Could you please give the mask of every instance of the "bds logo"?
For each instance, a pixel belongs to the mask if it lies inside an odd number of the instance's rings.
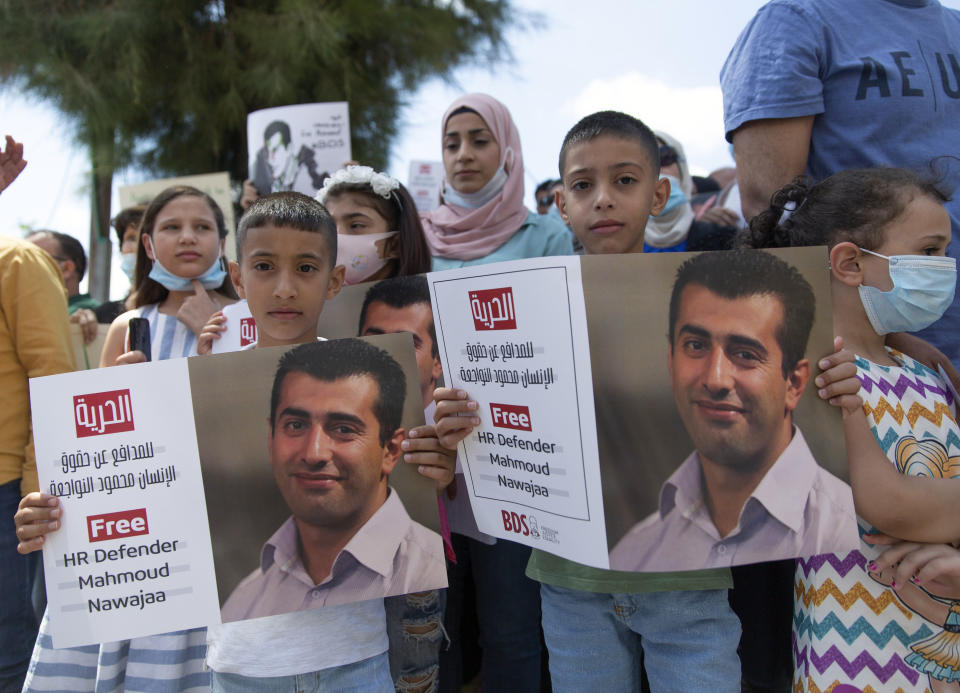
[[[95,515],[87,517],[88,537],[90,542],[96,542],[145,535],[149,533],[147,516],[145,508]]]
[[[529,408],[522,405],[513,405],[501,404],[490,402],[490,408],[493,426],[503,428],[526,431],[532,431]]]
[[[511,532],[525,536],[532,536],[539,539],[540,534],[535,516],[522,515],[515,512],[500,509],[505,530]]]

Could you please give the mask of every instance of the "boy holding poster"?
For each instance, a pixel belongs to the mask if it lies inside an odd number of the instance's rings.
[[[386,651],[388,646],[383,600],[370,600],[246,621],[237,621],[209,629],[207,663],[213,671],[214,690],[253,690],[283,678],[299,680],[306,676],[334,690],[359,684],[362,690],[394,690]],[[317,201],[297,193],[280,193],[259,199],[249,207],[239,225],[237,235],[237,263],[231,263],[231,275],[242,297],[246,299],[258,329],[257,347],[315,343],[318,320],[326,300],[335,297],[344,283],[344,267],[334,266],[337,254],[337,230],[333,219]],[[419,435],[406,442],[405,462],[426,467],[446,466],[452,478],[452,452],[441,450],[430,426],[410,432]],[[225,326],[225,318],[215,314],[202,333],[198,350],[203,354]],[[317,647],[314,637],[302,637],[304,633],[323,638],[324,647]],[[270,653],[258,658],[256,653]]]
[[[207,638],[207,665],[213,672],[213,690],[291,690],[308,680],[321,687],[378,691],[394,691],[387,655],[388,644],[383,599],[374,599],[209,627]],[[258,346],[289,346],[315,342],[318,319],[327,299],[337,295],[343,282],[344,268],[336,265],[336,229],[333,219],[317,201],[298,193],[282,193],[259,199],[246,213],[237,231],[237,255],[241,263],[231,263],[231,277],[247,302],[258,327]],[[418,439],[409,441],[405,462],[440,467],[451,453],[440,450],[429,426],[423,428]],[[198,351],[209,354],[210,344],[224,328],[225,318],[216,313],[202,331]],[[42,535],[55,527],[43,525],[39,513],[27,534],[40,536],[20,549],[34,550],[42,545]],[[315,646],[320,638],[324,647]]]
[[[737,650],[740,633],[739,623],[728,602],[727,589],[732,585],[729,568],[668,573],[641,573],[595,569],[534,549],[526,573],[541,583],[543,629],[549,652],[552,682],[558,690],[593,690],[638,691],[641,687],[640,654],[653,691],[696,690],[739,691],[741,687]],[[568,132],[560,152],[560,171],[564,188],[556,194],[557,208],[589,254],[643,252],[644,231],[650,215],[657,215],[669,200],[670,182],[659,177],[660,161],[657,138],[642,122],[625,114],[607,111],[585,117]],[[475,417],[478,403],[468,400],[466,392],[440,389],[435,392],[437,431],[446,447],[464,438],[481,420]],[[849,378],[848,370],[834,367],[817,378],[820,386]]]
[[[534,549],[526,573],[541,584],[542,626],[550,657],[551,681],[557,690],[640,691],[641,653],[652,690],[707,690],[736,692],[740,690],[740,669],[737,651],[740,633],[739,621],[729,606],[727,592],[732,585],[729,569],[665,573],[618,572],[589,567]],[[660,178],[659,145],[653,132],[639,120],[622,113],[604,111],[584,118],[566,134],[558,159],[563,187],[556,195],[557,208],[589,254],[642,252],[645,227],[650,216],[660,213],[669,198],[669,181]],[[471,429],[457,429],[464,421],[479,425],[479,420],[450,415],[476,411],[464,394],[441,388],[436,391],[438,432],[445,447],[462,439]]]

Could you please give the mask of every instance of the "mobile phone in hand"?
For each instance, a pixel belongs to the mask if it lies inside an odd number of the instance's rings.
[[[128,327],[130,350],[134,350],[141,351],[145,356],[147,361],[151,361],[151,352],[150,329],[149,321],[145,318],[138,317],[129,319]]]

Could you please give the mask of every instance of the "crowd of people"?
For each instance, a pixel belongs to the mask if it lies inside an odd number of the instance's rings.
[[[366,166],[350,165],[319,180],[316,198],[244,184],[234,262],[226,263],[224,214],[211,197],[191,187],[170,187],[143,207],[122,210],[113,223],[130,289],[127,297],[101,305],[79,290],[87,265],[81,245],[67,234],[37,229],[24,240],[0,239],[0,377],[5,393],[0,423],[0,573],[4,587],[0,602],[0,691],[456,691],[477,676],[483,691],[960,691],[960,522],[957,513],[960,441],[955,394],[960,387],[960,304],[954,299],[960,199],[960,13],[932,0],[772,0],[744,28],[721,71],[725,129],[737,166],[696,178],[679,140],[624,113],[601,110],[574,123],[558,148],[559,175],[536,188],[536,212],[525,207],[521,137],[507,107],[489,94],[469,94],[456,99],[438,121],[445,179],[436,210],[419,214],[403,184]],[[845,554],[805,555],[790,559],[671,572],[594,568],[485,534],[455,513],[451,500],[467,488],[456,464],[457,446],[481,421],[470,391],[435,386],[443,377],[424,272],[547,256],[693,251],[730,252],[827,245],[836,351],[821,356],[811,380],[842,421],[862,547]],[[357,334],[413,333],[426,423],[399,440],[403,461],[436,484],[440,515],[452,517],[444,539],[449,587],[92,646],[54,649],[49,631],[58,614],[43,611],[38,557],[47,536],[64,522],[57,497],[38,491],[27,381],[75,369],[68,325],[77,323],[89,341],[100,323],[109,323],[99,367],[209,354],[230,321],[222,309],[244,298],[257,325],[256,348],[316,343],[320,314],[344,285],[371,282]],[[301,548],[319,521],[293,508],[295,530],[284,541],[290,556],[270,569],[307,576],[310,590],[338,580],[338,552],[319,560]],[[748,520],[762,496],[750,496],[732,517],[717,517],[710,499],[710,464],[692,457],[696,502],[673,519],[682,524],[707,514],[723,538],[754,531]],[[701,386],[714,399],[748,396],[728,369],[749,358],[732,346],[702,338],[695,348],[710,350],[713,373]],[[24,167],[23,146],[8,136],[0,158],[0,191],[4,193]],[[151,336],[149,355],[131,347],[128,326],[132,318],[146,318]],[[797,312],[771,298],[770,332],[780,335]],[[379,504],[361,513],[364,523],[387,502],[383,488]],[[784,353],[775,368],[791,378]]]

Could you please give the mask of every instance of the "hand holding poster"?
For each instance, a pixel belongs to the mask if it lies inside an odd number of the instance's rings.
[[[212,624],[222,619],[236,620],[437,588],[447,585],[433,483],[401,460],[400,444],[409,428],[424,421],[410,336],[388,335],[371,340],[344,340],[128,366],[32,380],[31,392],[41,487],[60,498],[63,528],[48,535],[44,555],[54,646],[59,647],[120,639]],[[261,564],[264,543],[285,554],[282,563]],[[345,551],[354,559],[336,560]]]
[[[345,101],[284,106],[250,112],[247,119],[249,166],[249,176],[260,194],[292,190],[314,197],[327,175],[343,167],[344,163],[351,159],[351,147],[348,105]]]
[[[257,328],[246,300],[242,299],[223,308],[221,312],[226,319],[225,328],[219,335],[219,339],[214,339],[211,344],[211,353],[215,354],[232,352],[249,347],[257,342]]]

